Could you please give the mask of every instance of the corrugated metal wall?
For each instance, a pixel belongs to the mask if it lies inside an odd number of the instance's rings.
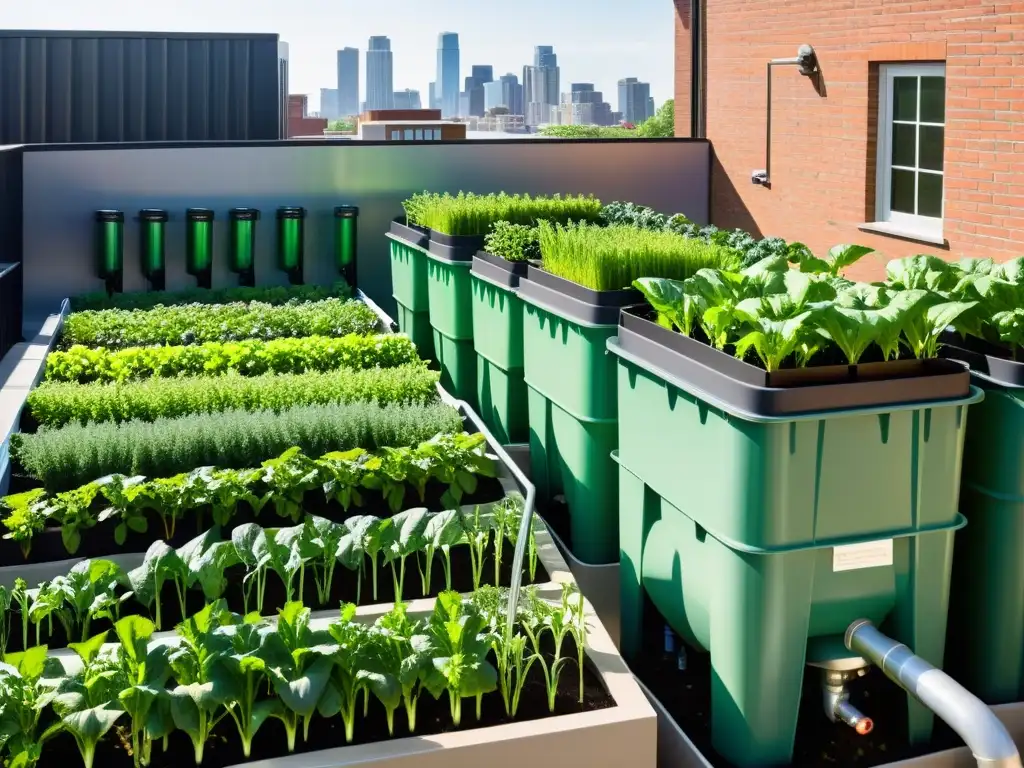
[[[277,35],[158,35],[127,33],[85,33],[0,31],[0,144],[87,142],[236,140],[274,140],[280,138],[280,106]]]

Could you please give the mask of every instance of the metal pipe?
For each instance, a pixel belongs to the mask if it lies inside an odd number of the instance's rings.
[[[877,665],[887,677],[937,714],[964,740],[979,765],[988,768],[1023,768],[1017,748],[1003,725],[988,706],[945,674],[914,654],[906,645],[895,641],[878,631],[870,621],[862,619],[851,624],[845,632],[845,644],[847,648]]]
[[[799,66],[801,75],[812,76],[818,72],[818,64],[816,55],[812,46],[808,45],[801,45],[797,57],[781,58],[769,60],[766,67],[766,136],[765,169],[761,171],[755,171],[752,175],[752,182],[767,188],[771,187],[772,87],[772,67],[777,66]]]

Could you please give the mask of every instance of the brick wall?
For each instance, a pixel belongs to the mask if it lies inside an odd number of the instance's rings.
[[[878,277],[887,259],[919,253],[935,253],[954,260],[964,256],[990,256],[1000,259],[1024,255],[1024,3],[1019,0],[706,0],[707,136],[713,143],[712,220],[717,225],[805,242],[818,253],[841,241],[863,243],[881,252],[864,260],[853,276]],[[875,128],[879,65],[895,61],[937,61],[946,62],[946,107],[943,247],[859,231],[857,224],[874,220]],[[824,96],[793,67],[776,67],[773,87],[772,188],[751,185],[750,173],[765,166],[765,66],[768,59],[795,56],[800,43],[813,44],[823,70]],[[679,106],[689,101],[689,0],[676,0],[676,96]],[[688,135],[689,125],[677,118],[677,134]]]

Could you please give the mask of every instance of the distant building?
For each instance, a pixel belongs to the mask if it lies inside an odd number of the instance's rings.
[[[563,95],[563,103],[571,104],[570,116],[571,124],[582,125],[599,125],[603,126],[611,124],[611,105],[604,101],[602,92],[596,91],[592,83],[573,83],[570,87],[570,92]]]
[[[366,103],[368,109],[390,109],[393,105],[393,58],[389,38],[384,36],[375,36],[369,38],[369,45],[366,55]]]
[[[560,71],[557,62],[557,56],[551,46],[536,46],[533,65],[524,67],[523,82],[525,112],[527,125],[539,125],[550,121],[551,107],[559,104]]]
[[[310,117],[308,113],[308,97],[303,94],[291,94],[288,98],[288,138],[303,136],[322,135],[328,124],[327,119]]]
[[[446,140],[464,140],[466,136],[466,127],[464,123],[442,120],[438,110],[396,110],[370,110],[361,118],[359,128],[359,137],[365,140],[423,142]]]
[[[429,83],[428,100],[430,109],[440,109],[440,101],[437,89],[437,83],[433,81]]]
[[[393,95],[393,108],[397,110],[420,110],[422,107],[420,93],[418,90],[410,89],[406,89],[402,91],[395,91]]]
[[[459,42],[458,33],[443,32],[438,36],[436,95],[440,101],[443,117],[453,117],[458,115],[460,111],[460,85],[459,81],[460,63]]]
[[[496,107],[506,107],[510,115],[525,115],[523,104],[523,88],[515,74],[510,73],[502,76],[497,80],[484,85],[484,107],[485,113]]]
[[[523,134],[527,133],[524,115],[505,114],[480,117],[471,117],[466,120],[467,132],[477,132]]]
[[[470,97],[468,92],[462,91],[459,95],[459,104],[457,112],[453,117],[457,117],[468,116],[470,107]]]
[[[359,86],[359,49],[350,47],[345,47],[337,52],[337,109],[339,116],[351,117],[360,113]]]
[[[654,106],[650,94],[650,84],[641,82],[635,76],[618,80],[618,109],[623,115],[623,121],[630,123],[637,124],[654,115],[649,110]]]
[[[484,86],[494,81],[493,72],[493,67],[489,65],[472,65],[471,75],[465,79],[465,91],[469,98],[468,111],[461,116],[483,116],[485,112],[485,97]]]
[[[655,103],[653,97],[649,97],[648,100],[647,114],[648,118],[652,117],[656,114]]]
[[[319,113],[321,117],[331,120],[339,118],[341,115],[338,108],[338,90],[329,88],[320,88],[320,108]]]

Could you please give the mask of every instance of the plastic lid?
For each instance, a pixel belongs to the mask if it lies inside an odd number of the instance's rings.
[[[95,218],[97,222],[113,222],[124,223],[124,215],[123,211],[115,210],[98,210],[95,214]]]
[[[248,221],[257,220],[260,218],[260,210],[253,208],[234,208],[229,211],[229,217],[233,220],[244,220]]]
[[[139,211],[139,217],[141,221],[160,222],[164,222],[168,221],[168,215],[167,211],[159,209],[143,209]]]
[[[214,211],[206,208],[190,208],[186,210],[186,219],[193,221],[214,221]]]
[[[303,207],[285,206],[277,209],[277,218],[282,219],[303,219],[306,215],[306,211]]]
[[[358,217],[359,213],[359,210],[357,206],[349,205],[342,205],[334,207],[334,216],[340,218],[345,218]]]

